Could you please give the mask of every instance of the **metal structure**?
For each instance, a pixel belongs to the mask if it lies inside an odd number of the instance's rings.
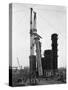
[[[30,11],[31,9],[30,16],[30,56],[34,55],[35,54],[34,49],[35,45],[36,47],[36,59],[38,71],[39,76],[43,75],[42,67],[41,58],[41,49],[40,45],[41,47],[40,43],[41,45],[40,40],[41,36],[37,34],[36,23],[36,11],[35,13],[31,7]],[[32,21],[32,16],[34,13],[34,17]]]
[[[22,67],[19,62],[19,58],[17,56],[17,60],[19,68],[20,69],[22,69]]]

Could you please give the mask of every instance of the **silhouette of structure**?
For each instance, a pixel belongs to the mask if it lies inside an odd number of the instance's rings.
[[[58,43],[57,45],[58,35],[56,34],[52,34],[51,38],[52,42],[52,46],[53,58],[53,70],[56,70],[57,68],[57,57],[58,59],[57,50]]]
[[[40,60],[42,61],[43,73],[45,74],[46,71],[52,71],[53,69],[53,55],[52,50],[44,50],[44,57]]]
[[[44,57],[41,58],[42,63],[43,73],[45,73],[45,71],[53,71],[57,70],[58,66],[57,62],[58,64],[58,62],[57,58],[58,60],[57,49],[58,43],[57,45],[58,35],[56,34],[52,34],[51,38],[52,42],[52,50],[47,49],[49,50],[44,50]]]
[[[44,53],[44,58],[46,62],[46,70],[52,70],[53,68],[52,69],[53,64],[52,66],[53,62],[52,50],[45,50]]]

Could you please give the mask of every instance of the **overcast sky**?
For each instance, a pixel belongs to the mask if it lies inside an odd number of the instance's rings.
[[[12,15],[12,66],[18,66],[17,57],[19,58],[19,62],[21,66],[22,64],[22,67],[27,66],[29,66],[29,62],[30,48],[30,33],[29,35],[30,29],[30,8],[32,7],[37,14],[37,31],[40,36],[41,34],[42,40],[41,39],[42,44],[42,55],[44,51],[44,50],[49,49],[51,49],[51,36],[53,33],[57,33],[58,35],[58,67],[66,67],[66,8],[62,6],[57,6],[41,5],[30,5],[26,4],[28,5],[24,4],[13,4]]]

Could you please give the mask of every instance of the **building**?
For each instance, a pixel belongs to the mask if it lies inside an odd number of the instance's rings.
[[[52,70],[53,68],[53,64],[52,66],[53,62],[53,59],[52,50],[45,50],[44,53],[44,59],[46,62],[46,70]]]
[[[53,57],[52,50],[45,50],[44,53],[44,57],[41,59],[42,63],[43,73],[45,73],[45,71],[51,71],[53,68]]]
[[[52,42],[52,49],[50,50],[51,49],[45,50],[44,51],[44,57],[41,58],[42,64],[43,72],[45,75],[45,72],[49,72],[47,74],[56,70],[57,70],[58,66],[58,56],[57,49],[58,43],[57,45],[58,35],[56,34],[52,34],[51,38]]]

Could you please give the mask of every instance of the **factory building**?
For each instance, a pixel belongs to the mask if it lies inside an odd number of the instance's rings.
[[[57,55],[58,57],[57,52],[57,45],[58,47],[57,41],[58,37],[57,39],[58,35],[56,34],[52,34],[51,38],[52,42],[52,49],[50,50],[44,50],[44,57],[41,58],[42,66],[44,75],[48,70],[49,74],[51,70],[52,72],[56,70],[57,70],[58,64],[57,66],[58,60],[56,59],[58,59]]]
[[[53,54],[52,56],[52,50],[45,50],[44,53],[44,59],[46,62],[46,70],[50,70],[54,68],[52,66],[53,60],[53,56],[52,58]]]
[[[43,73],[45,74],[45,72],[49,71],[49,72],[53,70],[53,57],[52,50],[45,50],[44,52],[44,56],[41,60],[42,62]]]

